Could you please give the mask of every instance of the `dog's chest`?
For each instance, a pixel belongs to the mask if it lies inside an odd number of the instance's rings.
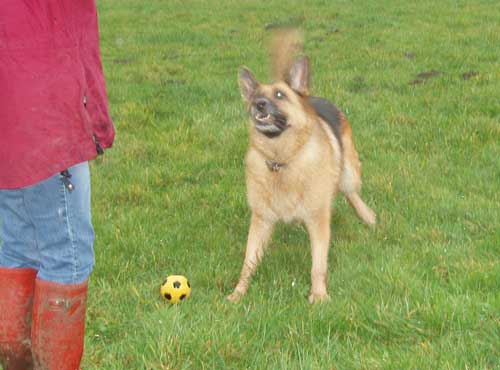
[[[303,220],[307,213],[306,209],[309,202],[308,195],[312,189],[310,181],[305,174],[298,173],[292,169],[284,167],[278,171],[269,171],[261,173],[259,177],[252,177],[248,184],[248,191],[249,201],[252,208],[272,219],[288,222],[296,220]]]
[[[255,211],[269,219],[280,220],[287,222],[296,220],[303,221],[309,218],[311,212],[330,205],[339,176],[335,159],[326,140],[322,141],[311,140],[302,149],[300,155],[273,170],[273,166],[266,165],[266,158],[262,156],[255,150],[250,150],[247,154],[247,194],[250,207]]]
[[[304,212],[306,189],[309,188],[306,179],[300,176],[290,174],[291,170],[283,169],[278,172],[271,181],[273,190],[270,200],[271,209],[273,210],[277,217],[286,222],[290,222],[297,219],[304,219]]]

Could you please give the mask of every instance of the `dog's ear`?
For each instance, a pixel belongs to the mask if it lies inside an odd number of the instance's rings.
[[[309,80],[310,76],[309,65],[309,59],[306,55],[297,59],[293,64],[290,71],[289,80],[289,84],[291,88],[299,93],[304,95],[308,95],[309,91]]]
[[[251,72],[246,67],[242,67],[239,71],[239,81],[240,91],[242,96],[247,103],[250,102],[258,87],[258,83]]]

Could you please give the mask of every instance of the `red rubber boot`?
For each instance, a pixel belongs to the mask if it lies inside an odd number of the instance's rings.
[[[60,284],[37,279],[35,285],[35,291],[33,307],[32,334],[32,349],[36,370],[75,370],[79,369],[83,352],[87,291],[87,282],[80,284]]]
[[[36,270],[25,268],[8,268],[0,267],[0,362],[5,370],[29,370],[33,369],[33,364],[31,346],[31,319],[35,279],[37,274]]]

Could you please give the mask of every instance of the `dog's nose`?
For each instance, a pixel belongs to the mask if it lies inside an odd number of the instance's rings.
[[[262,113],[266,113],[268,108],[269,102],[266,98],[257,98],[255,102],[255,106],[258,111]]]

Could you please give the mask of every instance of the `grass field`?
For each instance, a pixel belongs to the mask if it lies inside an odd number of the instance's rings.
[[[93,218],[97,234],[96,247],[97,264],[91,284],[83,369],[260,369],[500,369],[500,3],[496,1],[328,1],[280,1],[100,0],[101,47],[112,113],[117,129],[116,146],[93,164]],[[363,198],[378,212],[379,226],[373,231],[361,224],[342,196],[335,202],[329,270],[330,304],[308,305],[310,254],[308,236],[302,226],[280,225],[247,296],[237,305],[224,301],[237,281],[243,259],[250,214],[245,200],[244,157],[248,140],[245,111],[236,82],[237,68],[244,63],[265,81],[268,68],[263,42],[269,26],[291,22],[300,23],[306,32],[306,52],[312,59],[313,93],[334,100],[350,119],[364,168]],[[188,276],[194,289],[189,302],[171,308],[161,301],[159,286],[165,276],[174,272]]]

